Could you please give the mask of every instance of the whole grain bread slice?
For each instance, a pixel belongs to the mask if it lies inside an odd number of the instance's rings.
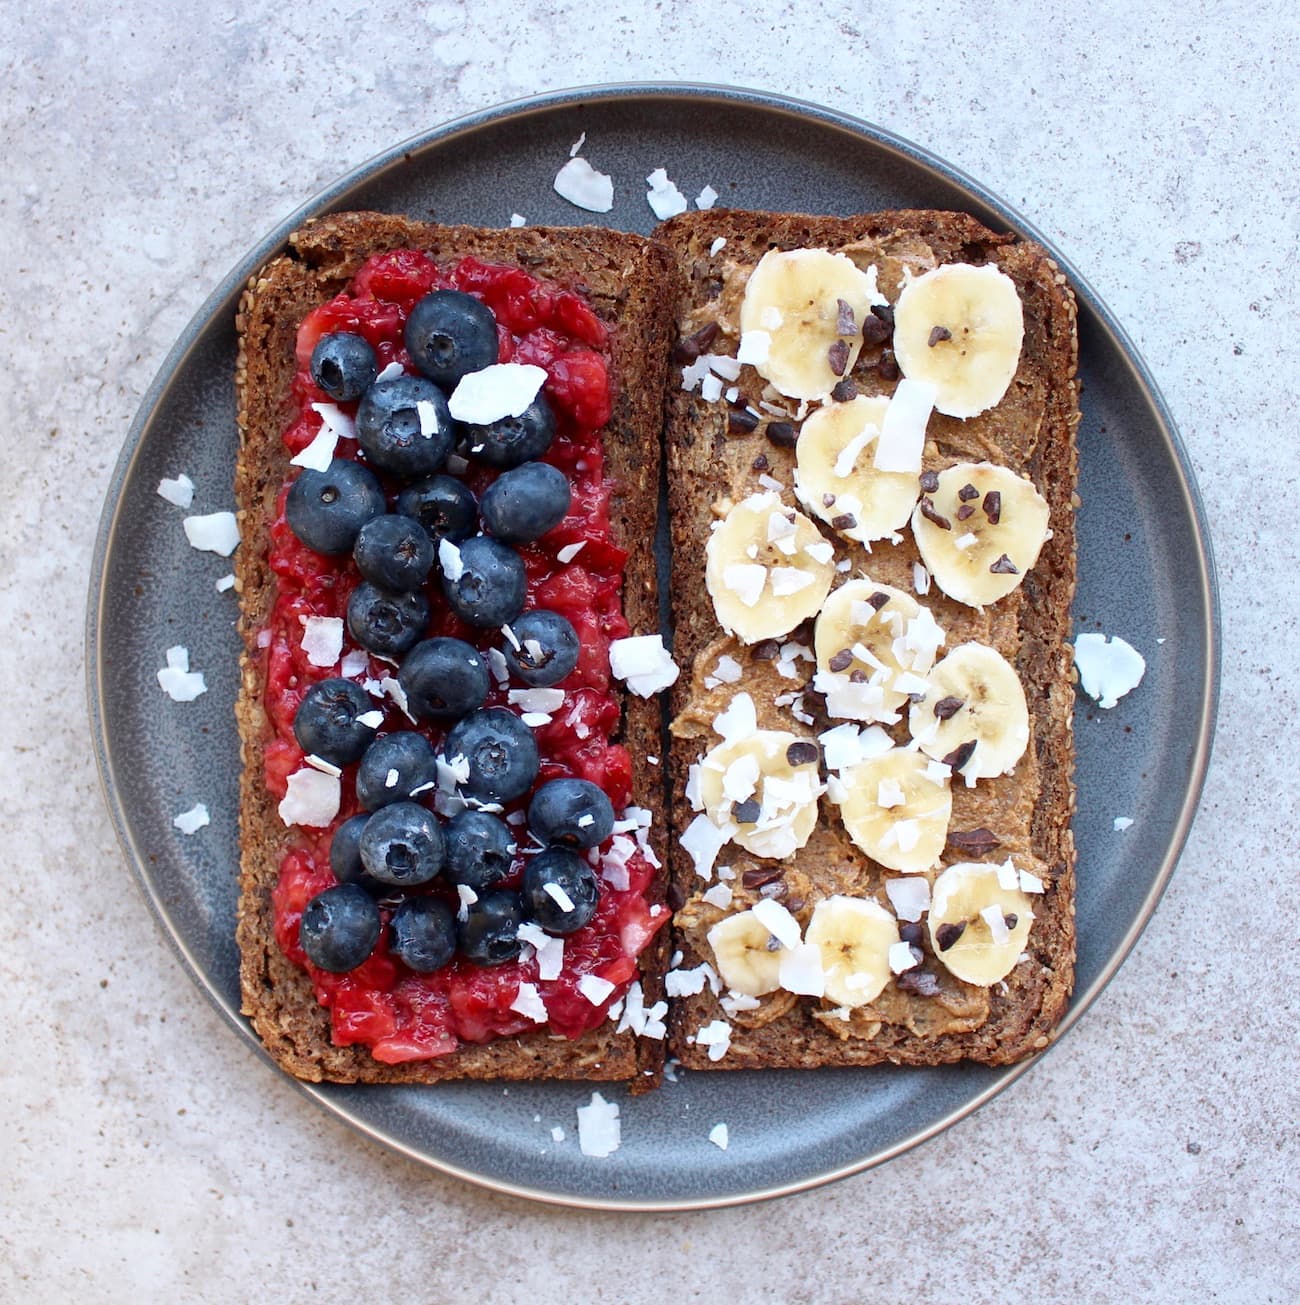
[[[422,223],[379,213],[342,213],[311,222],[289,237],[288,248],[250,279],[238,315],[237,409],[240,441],[235,484],[242,540],[236,572],[243,640],[242,684],[236,708],[242,750],[240,892],[237,933],[241,956],[242,1006],[271,1055],[291,1074],[313,1081],[418,1083],[457,1078],[634,1080],[634,1088],[657,1082],[663,1043],[615,1032],[612,1020],[575,1041],[551,1036],[545,1030],[460,1049],[435,1060],[382,1065],[363,1047],[332,1045],[328,1012],[316,1003],[308,976],[284,956],[274,937],[272,899],[287,832],[263,780],[263,756],[269,730],[263,704],[265,665],[255,643],[275,598],[275,579],[266,562],[275,499],[290,469],[280,433],[295,413],[290,391],[297,326],[310,310],[340,291],[367,258],[380,251],[414,247],[447,264],[466,256],[518,266],[542,280],[581,292],[611,332],[607,358],[614,389],[614,413],[603,435],[608,472],[617,484],[610,509],[617,540],[630,551],[623,592],[623,609],[635,633],[654,632],[659,624],[655,563],[645,541],[654,535],[660,474],[661,408],[678,275],[664,247],[634,235],[594,228],[489,230]],[[621,738],[633,756],[635,799],[653,813],[651,841],[664,860],[662,773],[644,759],[662,754],[660,704],[628,695],[624,703]],[[640,958],[647,1005],[660,997],[664,934]],[[649,896],[662,901],[663,871]]]
[[[1076,572],[1074,516],[1078,411],[1076,308],[1067,280],[1038,245],[987,229],[967,214],[904,210],[844,218],[715,211],[672,218],[655,232],[673,250],[689,286],[678,319],[678,361],[706,352],[735,355],[739,303],[748,274],[768,249],[819,248],[843,251],[862,266],[877,265],[882,291],[893,303],[903,277],[945,262],[994,263],[1015,282],[1024,306],[1025,338],[1019,366],[1006,397],[990,411],[964,422],[935,413],[927,429],[926,469],[962,460],[994,460],[1033,480],[1050,505],[1051,537],[1018,591],[981,614],[932,591],[924,598],[954,643],[971,637],[995,643],[1017,667],[1031,707],[1031,746],[1013,775],[969,790],[956,786],[950,841],[942,862],[1016,857],[1041,868],[1047,891],[1036,900],[1027,956],[1000,985],[984,990],[955,980],[927,949],[922,980],[892,981],[876,1002],[848,1013],[829,1010],[826,1003],[781,992],[762,999],[756,1010],[727,1012],[709,987],[673,1003],[669,1050],[690,1068],[707,1069],[948,1062],[968,1058],[998,1065],[1045,1048],[1067,1004],[1073,980],[1075,855],[1069,824],[1074,805],[1070,615]],[[734,406],[683,389],[680,373],[669,377],[666,432],[672,541],[674,652],[685,673],[675,690],[670,805],[673,832],[670,891],[683,970],[714,960],[705,935],[724,911],[702,899],[703,884],[677,838],[693,816],[684,792],[690,764],[718,740],[709,723],[736,689],[751,688],[759,703],[759,723],[790,729],[788,712],[775,713],[772,699],[795,686],[722,632],[703,582],[703,551],[717,503],[779,484],[790,504],[794,460],[789,427],[766,434],[779,416],[762,407],[761,378],[745,367]],[[805,925],[814,901],[833,892],[879,896],[885,872],[852,845],[824,799],[817,829],[807,846],[783,864],[730,854],[734,910],[774,893]],[[900,545],[874,544],[870,557],[853,557],[874,579],[913,592],[915,549],[909,531]],[[887,343],[864,350],[849,379],[858,394],[889,394],[899,376]],[[695,1035],[718,1019],[729,1022],[730,1047],[715,1061]],[[742,664],[740,683],[707,686],[704,679],[724,651]],[[1001,837],[994,849],[973,831],[987,827]],[[812,644],[807,628],[786,638]],[[836,537],[837,557],[850,556]]]

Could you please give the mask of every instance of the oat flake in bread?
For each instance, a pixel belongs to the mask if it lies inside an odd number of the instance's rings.
[[[676,657],[685,670],[673,694],[671,874],[680,969],[711,965],[718,981],[673,1002],[669,1048],[691,1068],[799,1067],[872,1063],[1011,1062],[1046,1046],[1071,994],[1074,961],[1070,609],[1076,571],[1073,511],[1078,413],[1076,310],[1066,279],[1041,249],[953,212],[905,211],[839,218],[714,211],[675,217],[655,233],[673,249],[689,286],[677,323],[680,366],[669,379],[668,446]],[[790,734],[803,756],[819,756],[827,788],[810,834],[782,856],[762,856],[735,829],[758,829],[777,841],[790,812],[752,794],[729,809],[700,795],[746,788],[733,703],[743,696],[754,731]],[[816,611],[788,608],[745,565],[775,570],[788,516],[797,512],[821,534],[833,586]],[[731,514],[763,494],[767,537],[742,540],[731,572],[704,586],[700,541],[723,534]],[[731,747],[708,787],[699,773],[727,731]],[[739,608],[765,616],[758,638],[731,614]]]
[[[577,1078],[653,1084],[662,1061],[663,815],[661,772],[645,759],[662,754],[659,701],[629,693],[609,675],[610,642],[658,630],[654,561],[641,543],[654,532],[661,406],[677,273],[662,247],[631,235],[587,228],[486,230],[430,225],[370,212],[314,220],[250,281],[239,311],[237,496],[243,541],[237,569],[245,652],[237,713],[242,743],[240,945],[243,1010],[285,1070],[310,1080],[418,1083],[451,1078]],[[420,336],[408,315],[429,292],[450,287],[491,306],[496,317],[457,299],[479,357],[469,371],[506,363],[506,386],[452,400],[469,426],[453,426],[446,400],[459,383],[435,324]],[[522,463],[520,493],[496,495],[524,542],[481,539],[474,497]],[[544,872],[516,887],[533,823],[559,841]],[[368,579],[360,584],[351,541],[372,517],[390,546],[355,545]],[[326,681],[315,720],[297,720],[305,688]],[[309,920],[316,964],[308,968],[300,918],[325,896]],[[382,814],[353,823],[359,788]],[[557,429],[550,440],[536,395],[541,381]],[[564,775],[592,782],[587,788],[542,790]],[[504,592],[520,634],[491,607]],[[533,617],[539,609],[564,614],[574,630]],[[451,817],[463,809],[479,814],[451,837]],[[320,336],[337,352],[311,366]],[[432,551],[410,529],[412,516],[431,534]],[[300,489],[288,522],[286,486]],[[448,936],[462,953],[447,964]]]

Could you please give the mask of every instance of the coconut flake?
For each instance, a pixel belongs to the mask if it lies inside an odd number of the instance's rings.
[[[665,976],[665,993],[669,998],[695,995],[702,992],[706,983],[715,994],[720,990],[720,982],[715,970],[706,961],[697,966],[687,970],[672,968]]]
[[[594,974],[585,974],[578,982],[578,990],[585,999],[593,1006],[599,1006],[603,1004],[614,990],[616,985]]]
[[[467,885],[457,884],[457,892],[459,903],[457,914],[457,918],[462,924],[468,920],[468,908],[478,901],[478,894]]]
[[[993,943],[999,945],[1006,942],[1010,936],[1001,907],[995,903],[981,909],[979,914],[989,928]]]
[[[215,588],[218,593],[224,593],[234,588],[236,581],[234,574],[228,574],[219,578],[215,583]]]
[[[887,753],[894,747],[893,741],[878,724],[862,729],[851,723],[845,723],[819,735],[818,740],[822,748],[823,758],[828,769],[839,770]]]
[[[465,375],[457,384],[448,402],[449,411],[455,420],[471,424],[483,425],[521,415],[534,400],[548,376],[545,369],[531,364],[499,363]]]
[[[1021,870],[1019,874],[1019,886],[1021,891],[1027,894],[1040,894],[1045,891],[1043,881],[1037,876],[1027,871]]]
[[[553,182],[553,188],[561,197],[579,208],[598,213],[609,212],[613,206],[613,184],[611,176],[598,172],[585,158],[574,155],[559,170]]]
[[[180,832],[186,835],[192,835],[200,829],[210,824],[210,816],[207,806],[200,802],[188,810],[177,814],[173,819],[172,823]]]
[[[439,540],[438,549],[438,562],[444,576],[450,583],[457,583],[464,573],[464,567],[459,547],[449,539],[444,537]]]
[[[235,514],[229,510],[210,514],[186,517],[182,523],[187,538],[191,546],[197,550],[213,552],[223,556],[230,556],[241,541]]]
[[[886,409],[874,455],[874,465],[878,471],[916,474],[920,472],[927,424],[933,408],[938,389],[932,384],[903,377],[899,381]]]
[[[509,222],[509,227],[515,229],[524,227],[527,225],[525,217],[518,213],[512,213]]]
[[[1146,667],[1144,657],[1122,638],[1098,633],[1080,633],[1075,640],[1075,661],[1082,689],[1104,709],[1114,708],[1120,698],[1136,687],[1143,677]]]
[[[756,709],[752,698],[746,691],[734,695],[725,710],[714,719],[713,728],[724,740],[731,741],[746,738],[757,730],[757,720]]]
[[[919,596],[924,596],[929,593],[931,585],[930,573],[922,563],[918,561],[913,563],[912,573],[915,592]]]
[[[688,202],[678,187],[669,179],[665,169],[661,167],[654,170],[645,178],[650,188],[645,198],[658,219],[662,221],[686,211]]]
[[[887,880],[885,884],[886,894],[895,913],[901,919],[911,922],[918,921],[930,907],[930,887],[928,882],[923,876],[906,876]]]
[[[595,1158],[606,1158],[619,1148],[621,1142],[621,1130],[618,1104],[611,1102],[606,1102],[599,1092],[593,1092],[590,1104],[577,1110],[579,1144],[582,1154]]]
[[[570,563],[586,545],[588,541],[584,539],[564,546],[558,550],[556,556],[558,561],[565,564]]]
[[[520,707],[525,713],[555,713],[565,704],[565,690],[554,688],[526,688],[508,690],[508,702],[512,705]]]
[[[967,532],[953,540],[953,546],[960,551],[966,551],[973,547],[978,541],[978,536],[972,532]]]
[[[800,592],[815,582],[816,577],[811,573],[798,568],[777,566],[771,569],[771,587],[773,595],[777,597],[786,597]]]
[[[675,683],[679,675],[679,669],[664,646],[662,636],[657,634],[630,637],[613,641],[610,646],[610,665],[612,674],[626,683],[627,687],[639,696],[647,698]]]
[[[701,210],[709,210],[713,208],[719,197],[718,193],[711,185],[706,184],[697,196],[695,200],[696,207]],[[720,243],[725,244],[725,237],[720,237],[714,242],[714,246]],[[716,247],[712,247],[709,252],[713,254],[718,252]]]
[[[329,825],[338,814],[341,797],[341,785],[338,777],[329,775],[308,766],[291,774],[287,778],[286,794],[278,806],[278,813],[286,826],[324,827]]]
[[[700,391],[701,397],[706,402],[716,402],[722,397],[723,383],[721,379],[714,375],[709,375],[703,378]]]
[[[306,765],[325,774],[337,777],[341,776],[343,770],[338,766],[315,754],[308,754],[305,758]]]
[[[727,1150],[729,1143],[729,1135],[727,1123],[718,1123],[709,1131],[708,1140],[722,1150]]]
[[[759,329],[751,329],[742,334],[735,359],[740,363],[758,366],[767,362],[770,356],[771,334],[767,331]]]
[[[891,944],[888,950],[888,963],[892,972],[897,975],[916,967],[920,963],[917,954],[909,943],[901,941]]]
[[[721,849],[729,840],[736,828],[733,824],[717,825],[705,813],[696,816],[679,838],[680,845],[692,859],[696,875],[707,881],[712,878],[715,861]]]
[[[383,368],[376,376],[376,382],[383,382],[398,379],[406,375],[405,369],[399,361],[392,361]]]
[[[715,1062],[720,1061],[730,1048],[732,1029],[730,1023],[723,1019],[713,1021],[699,1029],[694,1037],[695,1044],[707,1048],[708,1059]]]
[[[779,964],[778,981],[783,989],[796,994],[819,997],[823,995],[825,983],[820,946],[814,943],[799,943],[782,953]]]
[[[205,692],[207,687],[202,672],[190,672],[189,667],[189,656],[187,647],[177,645],[166,650],[166,666],[157,672],[158,684],[174,702],[191,702]]]
[[[341,655],[343,642],[343,618],[311,616],[299,618],[303,628],[301,646],[310,664],[319,668],[331,668],[338,662]]]
[[[767,580],[767,569],[761,565],[754,563],[736,563],[725,566],[723,572],[723,583],[726,589],[735,594],[742,604],[748,607],[754,607],[760,599]]]
[[[192,504],[195,487],[193,482],[185,473],[180,473],[173,479],[164,478],[160,480],[156,491],[158,495],[173,505],[187,510]]]
[[[801,930],[797,920],[782,904],[771,898],[763,898],[752,909],[752,913],[775,938],[786,948],[793,948],[799,946],[801,939]]]
[[[1116,816],[1113,821],[1113,830],[1116,832],[1123,832],[1132,826],[1134,822],[1133,818],[1122,816]]]
[[[711,256],[715,256],[727,245],[727,238],[719,236],[711,243],[709,251]]]
[[[538,989],[533,983],[520,981],[518,992],[509,1009],[516,1011],[538,1024],[544,1024],[548,1018],[547,1012]]]

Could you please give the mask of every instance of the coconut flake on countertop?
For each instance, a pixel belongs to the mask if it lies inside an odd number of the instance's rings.
[[[166,666],[157,672],[157,678],[161,688],[174,702],[191,702],[205,692],[207,687],[202,672],[191,672],[189,668],[189,655],[186,646],[178,645],[166,649]]]
[[[1078,635],[1075,641],[1075,662],[1083,690],[1105,710],[1117,705],[1118,699],[1137,687],[1144,675],[1146,664],[1142,655],[1122,638],[1101,633],[1086,632]]]
[[[191,516],[183,519],[183,527],[190,545],[197,550],[213,552],[223,556],[230,556],[241,541],[235,514],[229,511],[221,511],[211,514]]]
[[[602,213],[609,212],[613,206],[613,184],[611,176],[596,171],[584,157],[574,155],[568,160],[557,173],[553,183],[554,190],[564,199],[578,207],[591,212]]]
[[[333,667],[340,659],[343,643],[343,618],[311,616],[299,618],[303,628],[301,646],[310,664],[318,668],[327,669]]]
[[[177,814],[173,819],[172,823],[180,832],[186,835],[194,834],[198,830],[210,824],[210,816],[207,806],[200,802],[188,810]]]
[[[531,364],[495,363],[461,377],[448,401],[449,412],[455,420],[471,424],[484,425],[510,417],[518,417],[530,406],[548,377],[544,368]]]
[[[682,192],[669,178],[665,169],[661,167],[653,170],[645,179],[650,188],[646,196],[649,205],[658,219],[662,221],[686,211],[689,205]]]
[[[617,678],[624,681],[628,688],[639,696],[647,698],[675,683],[679,675],[679,669],[664,646],[662,636],[657,634],[629,637],[613,641],[609,650],[611,673]]]
[[[341,797],[341,785],[339,778],[308,767],[299,770],[288,776],[285,796],[278,805],[278,813],[286,826],[327,827],[338,814]]]
[[[173,479],[164,478],[160,480],[156,491],[158,495],[173,505],[187,510],[192,504],[195,487],[193,482],[185,473],[180,473]]]
[[[599,1092],[593,1092],[590,1103],[586,1106],[577,1108],[579,1144],[582,1154],[595,1158],[606,1158],[619,1148],[621,1141],[621,1130],[618,1103],[606,1102]]]

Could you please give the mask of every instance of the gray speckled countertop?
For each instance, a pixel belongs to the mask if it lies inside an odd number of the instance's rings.
[[[380,1288],[414,1299],[661,1301],[746,1295],[763,1300],[1293,1301],[1300,1293],[1293,1237],[1300,1206],[1295,992],[1297,804],[1278,736],[1297,716],[1297,531],[1285,487],[1295,480],[1296,253],[1300,230],[1293,71],[1300,57],[1295,14],[1278,0],[1087,7],[954,3],[872,13],[865,5],[603,5],[512,3],[346,6],[326,0],[293,13],[263,0],[173,14],[114,14],[80,0],[54,0],[14,17],[3,53],[0,333],[9,381],[0,445],[15,481],[0,519],[0,596],[8,683],[23,692],[0,717],[0,829],[5,865],[0,1001],[6,1035],[0,1066],[0,1299],[348,1300]],[[168,348],[211,289],[254,241],[326,182],[402,137],[459,114],[570,83],[667,78],[754,86],[832,105],[925,145],[1015,204],[1081,268],[1144,353],[1180,426],[1205,498],[1222,582],[1224,674],[1218,743],[1198,822],[1163,903],[1117,979],[1058,1048],[1008,1091],[942,1136],[872,1172],[771,1205],[675,1216],[598,1215],[525,1205],[414,1167],[325,1116],[245,1050],[181,970],[133,884],[103,805],[88,740],[81,627],[94,526],[129,421]]]

